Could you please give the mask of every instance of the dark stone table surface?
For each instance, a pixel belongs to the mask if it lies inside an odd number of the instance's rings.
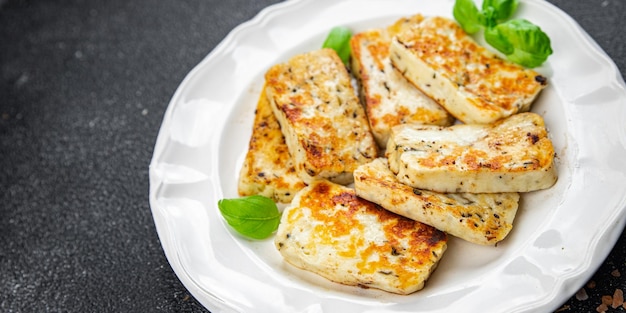
[[[234,28],[278,0],[134,0],[0,0],[0,312],[201,312],[206,311],[183,286],[170,267],[159,242],[148,202],[148,168],[157,134],[168,102],[186,74]],[[608,54],[619,67],[622,77],[626,76],[626,0],[549,0],[574,18]],[[573,297],[556,310],[562,312],[595,312],[603,295],[612,295],[615,289],[626,289],[626,236],[623,232],[614,248],[584,287],[588,297]],[[625,312],[623,307],[608,312]]]

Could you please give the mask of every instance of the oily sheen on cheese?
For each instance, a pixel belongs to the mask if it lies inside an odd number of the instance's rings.
[[[447,247],[447,235],[437,229],[393,213],[373,203],[356,196],[354,189],[323,180],[318,180],[301,190],[295,197],[291,205],[284,210],[275,239],[275,246],[287,262],[299,268],[310,271],[337,283],[375,288],[398,294],[408,294],[421,289],[441,258]]]
[[[279,122],[297,172],[306,183],[316,179],[327,179],[340,184],[350,184],[353,179],[352,172],[358,165],[366,163],[377,157],[378,149],[370,130],[365,113],[351,84],[351,78],[345,66],[341,61],[333,49],[322,49],[294,56],[288,62],[275,65],[266,72],[267,97]]]
[[[551,141],[548,137],[543,118],[535,113],[527,112],[518,114],[491,124],[461,124],[448,127],[425,126],[405,124],[394,127],[385,154],[388,159],[389,167],[396,175],[399,181],[415,188],[426,189],[441,192],[460,192],[479,193],[502,192],[524,192],[548,188],[556,182],[557,176],[554,161],[554,149]]]
[[[459,120],[465,123],[491,123],[519,112],[529,111],[531,104],[547,83],[546,78],[531,69],[527,69],[502,59],[475,42],[452,20],[442,17],[429,17],[417,25],[398,34],[390,45],[390,58],[393,64],[405,77],[426,94],[434,99]]]
[[[251,137],[249,143],[249,147],[241,169],[238,184],[238,191],[240,196],[261,195],[271,198],[276,202],[287,203],[291,201],[296,193],[307,185],[297,175],[279,124],[271,108],[263,88],[257,104]]]
[[[430,225],[449,234],[474,243],[484,245],[494,245],[504,239],[512,229],[515,216],[518,208],[519,198],[519,193],[483,193],[479,194],[469,193],[440,193],[416,188],[400,183],[394,174],[388,168],[387,160],[382,157],[372,162],[364,165],[356,169],[354,173],[356,194],[360,197],[378,204],[388,210],[411,219]]]
[[[358,33],[351,38],[352,72],[358,80],[361,90],[361,98],[366,110],[371,129],[379,147],[384,148],[388,139],[391,127],[404,123],[411,123],[430,124],[446,126],[453,122],[453,117],[438,104],[415,87],[394,69],[389,58],[389,46],[393,37],[399,32],[418,23],[424,18],[420,15],[416,15],[409,18],[402,18],[387,28],[373,29]]]

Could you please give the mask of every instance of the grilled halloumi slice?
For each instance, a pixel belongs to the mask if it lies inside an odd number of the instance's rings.
[[[310,271],[337,283],[375,288],[398,294],[408,294],[421,289],[445,252],[448,238],[446,234],[434,228],[398,215],[384,209],[377,205],[356,196],[354,189],[319,179],[299,192],[289,207],[285,208],[275,238],[275,246],[287,262],[299,268]]]
[[[238,184],[238,191],[240,196],[261,195],[271,198],[276,202],[289,203],[297,192],[306,186],[297,174],[292,161],[279,124],[274,115],[263,88],[257,104],[251,137],[249,143],[249,147],[241,169]]]
[[[459,120],[466,123],[490,123],[516,113],[528,111],[535,98],[547,84],[546,78],[531,69],[527,69],[502,59],[478,44],[452,20],[442,17],[429,17],[414,27],[399,33],[392,42],[390,48],[390,58],[395,67],[410,81],[421,90],[435,100]]]
[[[527,112],[517,114],[492,124],[460,124],[447,127],[442,127],[404,124],[394,127],[385,154],[388,159],[390,168],[401,182],[413,187],[441,192],[462,192],[479,193],[502,192],[524,192],[548,188],[556,182],[557,176],[554,160],[554,148],[546,130],[543,118],[535,113]]]
[[[354,173],[355,179],[354,187],[358,196],[362,198],[378,204],[388,210],[411,219],[430,225],[449,234],[474,243],[484,245],[494,245],[504,239],[512,229],[520,198],[518,193],[483,193],[479,194],[467,193],[441,193],[414,188],[401,183],[389,169],[386,158],[380,158],[356,169]]]
[[[445,109],[406,80],[403,75],[394,69],[389,58],[389,46],[393,37],[399,32],[418,23],[423,19],[423,15],[416,15],[409,18],[400,19],[387,28],[373,29],[355,34],[350,41],[352,57],[352,71],[360,85],[362,102],[365,105],[372,132],[380,148],[384,148],[388,139],[391,127],[404,123],[410,123],[431,124],[445,126],[452,124],[454,119]]]
[[[351,84],[351,78],[345,66],[333,49],[322,49],[295,56],[285,63],[277,64],[266,72],[267,95],[275,115],[278,119],[297,172],[304,181],[308,183],[315,179],[327,179],[340,184],[350,184],[353,179],[352,172],[358,165],[369,162],[378,156],[378,149],[374,140],[364,111]]]

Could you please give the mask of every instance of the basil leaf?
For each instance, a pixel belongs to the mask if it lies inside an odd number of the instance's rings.
[[[515,19],[499,24],[485,32],[485,40],[491,45],[506,55],[511,61],[530,68],[540,66],[552,53],[551,43],[549,37],[536,25],[524,19]]]
[[[517,8],[518,4],[518,0],[484,0],[482,6],[483,11],[490,10],[487,8],[491,8],[490,18],[496,23],[503,21],[511,17],[513,13]]]
[[[324,42],[321,48],[330,48],[336,51],[336,52],[344,64],[348,64],[350,56],[350,40],[352,36],[352,32],[348,27],[338,26],[331,29]]]
[[[483,25],[487,28],[493,27],[493,26],[497,25],[496,14],[496,10],[492,7],[488,7],[483,10],[482,11],[481,13],[483,17]]]
[[[456,0],[453,9],[453,16],[463,29],[463,30],[469,34],[473,34],[479,31],[485,22],[484,17],[480,12],[472,0]]]
[[[507,38],[503,36],[501,32],[496,27],[492,27],[485,30],[484,35],[485,41],[490,45],[499,51],[506,55],[512,54],[514,50],[512,45]]]
[[[245,236],[256,239],[264,239],[271,235],[278,227],[280,220],[280,213],[275,203],[270,199],[266,197],[258,195],[251,196],[233,199],[222,199],[218,201],[218,207],[222,215],[228,224],[239,233]]]

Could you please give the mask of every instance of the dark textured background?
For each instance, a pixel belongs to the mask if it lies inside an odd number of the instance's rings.
[[[230,30],[276,0],[181,1],[177,0],[0,0],[0,312],[200,312],[205,311],[181,284],[169,266],[159,243],[148,203],[148,166],[163,114],[172,95],[188,71],[218,44]],[[550,0],[578,21],[615,61],[624,77],[626,70],[626,0]],[[587,287],[588,300],[570,299],[559,312],[594,312],[603,294],[612,294],[616,288],[626,289],[626,241],[623,233],[613,251],[591,279],[595,284],[594,288]]]

